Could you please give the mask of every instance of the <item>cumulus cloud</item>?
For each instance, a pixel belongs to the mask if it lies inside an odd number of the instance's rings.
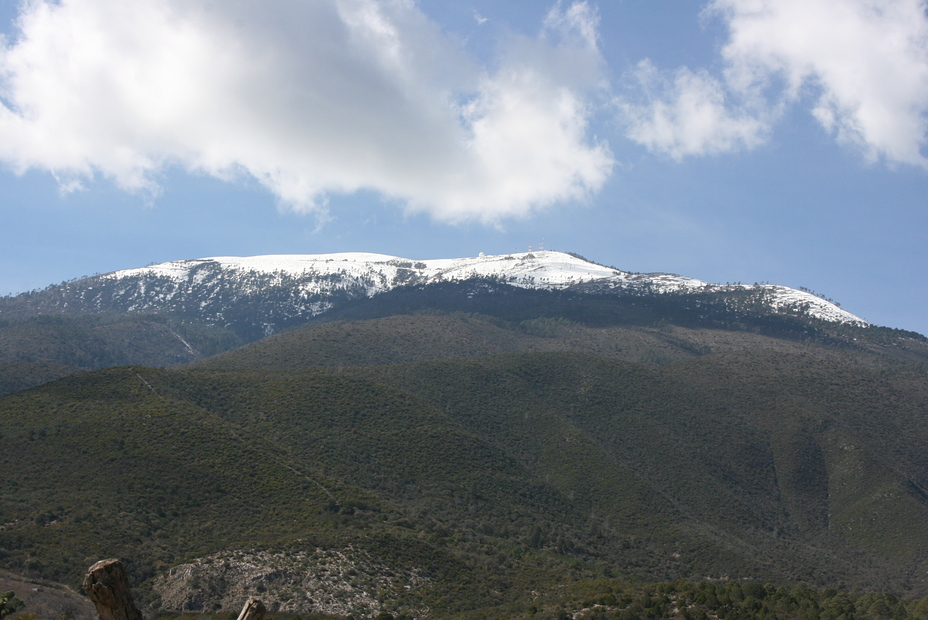
[[[787,84],[784,96],[790,100],[802,99],[804,86],[813,93],[813,113],[825,129],[834,133],[840,141],[858,146],[872,159],[883,157],[888,161],[925,166],[928,162],[921,153],[926,137],[925,115],[928,111],[928,20],[925,0],[715,0],[710,8],[724,17],[730,30],[730,39],[722,51],[728,65],[728,80],[732,87],[745,91],[761,88],[777,77]]]
[[[328,195],[369,189],[445,221],[478,220],[491,223],[507,217],[525,215],[558,201],[580,199],[601,188],[614,163],[607,144],[592,141],[587,134],[592,102],[602,85],[602,58],[598,48],[596,14],[583,2],[553,8],[537,37],[515,38],[490,68],[475,63],[409,0],[318,0],[311,2],[228,0],[138,0],[128,3],[105,0],[31,0],[22,6],[18,36],[0,49],[0,160],[20,171],[32,168],[51,171],[67,187],[76,187],[80,179],[102,174],[128,190],[156,192],[158,175],[169,165],[230,180],[245,174],[258,180],[292,210],[320,212]]]
[[[724,68],[719,78],[681,68],[665,88],[645,106],[623,103],[629,137],[652,149],[677,157],[757,145],[765,130],[787,106],[806,105],[817,120],[841,142],[858,148],[870,159],[928,167],[922,150],[926,143],[926,115],[928,111],[928,20],[925,0],[711,0],[705,15],[722,19],[729,33],[721,52]]]
[[[634,73],[635,84],[646,96],[646,102],[635,104],[626,101],[620,104],[629,124],[628,137],[653,151],[666,153],[678,160],[686,156],[711,154],[752,147],[761,143],[769,127],[758,118],[743,112],[733,112],[726,103],[724,85],[704,71],[695,73],[687,68],[680,68],[670,77],[658,71],[650,61],[641,61]]]

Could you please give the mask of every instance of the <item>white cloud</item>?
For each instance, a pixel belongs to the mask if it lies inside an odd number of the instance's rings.
[[[634,75],[638,87],[647,97],[646,103],[634,104],[626,101],[620,104],[628,126],[628,137],[655,152],[665,153],[678,160],[686,156],[711,154],[752,147],[760,143],[768,129],[765,123],[747,113],[732,112],[726,104],[724,85],[704,71],[695,73],[686,68],[678,69],[671,79],[660,73],[648,60],[639,63]]]
[[[23,5],[19,36],[0,51],[0,160],[20,171],[32,168],[49,170],[73,189],[85,178],[101,173],[128,190],[156,192],[159,172],[172,165],[228,179],[247,174],[257,179],[291,209],[323,211],[327,195],[369,189],[446,221],[478,220],[491,223],[598,191],[614,164],[608,147],[587,138],[590,101],[600,87],[602,60],[596,44],[595,16],[584,2],[553,9],[538,37],[515,40],[491,69],[477,65],[409,0],[317,0],[313,2],[226,0],[136,0],[130,3],[107,0],[33,0]]]
[[[599,18],[597,13],[587,2],[574,2],[565,10],[561,10],[561,2],[546,15],[545,26],[547,33],[555,33],[567,37],[572,37],[590,49],[594,49],[598,46],[599,34]]]
[[[730,86],[743,91],[761,89],[775,79],[786,80],[784,96],[788,101],[802,100],[804,88],[814,92],[813,113],[827,131],[834,132],[840,141],[858,146],[872,159],[883,158],[888,161],[925,166],[928,162],[920,152],[926,141],[925,115],[928,111],[928,20],[925,0],[714,0],[710,8],[724,17],[730,30],[730,38],[723,50]]]
[[[928,104],[928,20],[925,0],[711,0],[705,14],[722,18],[730,34],[721,51],[724,68],[719,77],[682,68],[671,79],[644,65],[652,92],[647,104],[620,103],[628,125],[628,137],[652,149],[678,158],[754,146],[761,142],[768,128],[789,105],[806,105],[817,120],[842,143],[859,148],[868,159],[928,167],[928,161],[921,152],[926,143]]]

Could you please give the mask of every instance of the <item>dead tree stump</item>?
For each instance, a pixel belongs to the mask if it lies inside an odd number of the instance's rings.
[[[108,559],[97,562],[89,568],[82,585],[84,590],[96,607],[100,620],[142,620],[142,614],[136,607],[132,598],[128,578],[121,562],[117,559]]]
[[[266,610],[266,609],[262,601],[254,597],[249,597],[244,606],[237,620],[263,620]]]

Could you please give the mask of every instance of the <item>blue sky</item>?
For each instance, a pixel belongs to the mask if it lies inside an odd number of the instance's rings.
[[[873,323],[928,333],[928,209],[928,166],[924,153],[928,107],[928,24],[925,3],[917,0],[764,0],[560,2],[320,0],[314,3],[184,0],[0,2],[0,24],[5,36],[0,62],[0,294],[17,293],[76,277],[176,259],[212,256],[369,251],[421,259],[522,251],[540,243],[634,272],[667,271],[715,282],[769,282],[813,289]]]

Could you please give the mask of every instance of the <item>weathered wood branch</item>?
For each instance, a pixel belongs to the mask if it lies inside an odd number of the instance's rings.
[[[132,598],[127,574],[121,562],[117,559],[108,559],[97,562],[89,568],[82,585],[84,590],[96,607],[100,620],[142,620],[142,615],[135,605]]]
[[[263,620],[266,610],[266,609],[262,601],[254,597],[249,597],[244,606],[237,620]]]

